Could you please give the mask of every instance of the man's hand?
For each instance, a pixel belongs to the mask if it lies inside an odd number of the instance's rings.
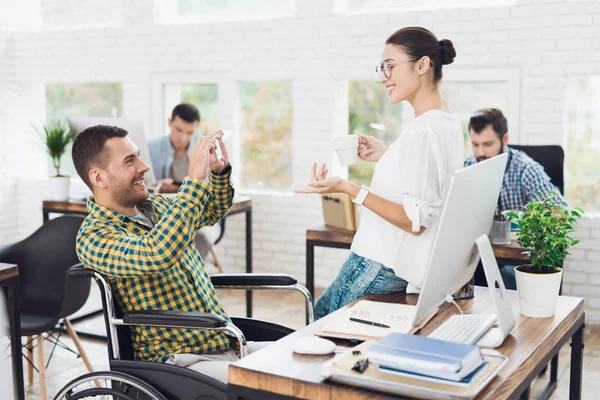
[[[189,160],[189,164],[188,177],[204,180],[208,176],[210,169],[211,154],[216,150],[217,142],[221,138],[221,133],[218,131],[214,131],[198,139],[194,147],[190,153]]]
[[[310,173],[308,188],[296,189],[293,191],[296,193],[316,193],[320,194],[329,193],[348,193],[349,186],[354,185],[343,179],[336,177],[327,178],[328,168],[323,162],[317,172],[317,163],[313,162]]]
[[[222,157],[219,159],[217,159],[217,154],[216,150],[211,152],[211,160],[209,164],[210,171],[215,173],[219,173],[225,169],[229,164],[228,153],[224,142],[222,138],[224,134],[221,129],[213,132],[219,132],[220,134],[217,139],[219,148],[220,148]]]
[[[357,133],[359,141],[358,150],[358,154],[361,159],[365,161],[370,161],[377,162],[386,151],[385,145],[375,137]]]

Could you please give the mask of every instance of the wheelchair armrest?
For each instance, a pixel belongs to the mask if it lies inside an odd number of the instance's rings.
[[[82,263],[79,263],[74,265],[68,269],[68,275],[69,277],[78,278],[93,278],[94,276],[94,271],[87,269],[83,267]]]
[[[226,327],[227,321],[222,317],[216,314],[196,312],[164,311],[163,310],[154,310],[150,311],[137,311],[124,313],[123,322],[128,325],[164,326],[186,328],[203,328],[207,329],[222,328]]]
[[[221,287],[244,286],[244,287],[253,286],[257,287],[264,286],[291,286],[297,284],[297,279],[293,275],[287,274],[279,274],[275,273],[271,274],[257,274],[253,273],[249,274],[232,274],[226,273],[224,274],[216,274],[211,276],[212,283],[216,287]]]

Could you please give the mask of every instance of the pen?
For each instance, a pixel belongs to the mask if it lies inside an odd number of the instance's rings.
[[[390,326],[383,324],[375,322],[349,317],[350,321],[366,324],[378,327],[385,328],[390,328]]]

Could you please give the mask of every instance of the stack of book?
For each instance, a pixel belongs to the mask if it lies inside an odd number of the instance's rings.
[[[440,400],[457,399],[465,400],[474,399],[498,373],[508,360],[505,356],[490,350],[481,353],[478,347],[441,341],[425,337],[398,333],[391,333],[378,341],[368,340],[332,360],[323,370],[323,375],[327,380],[399,395],[423,399],[436,399]]]
[[[378,365],[381,372],[426,380],[434,382],[467,386],[480,373],[485,369],[486,363],[478,346],[448,342],[421,336],[398,333],[391,333],[370,347],[368,353],[369,362]]]

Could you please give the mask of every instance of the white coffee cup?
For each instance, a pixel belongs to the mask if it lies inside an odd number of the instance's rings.
[[[358,161],[358,135],[354,134],[342,136],[333,139],[333,146],[338,156],[341,165],[346,166],[354,164]]]

